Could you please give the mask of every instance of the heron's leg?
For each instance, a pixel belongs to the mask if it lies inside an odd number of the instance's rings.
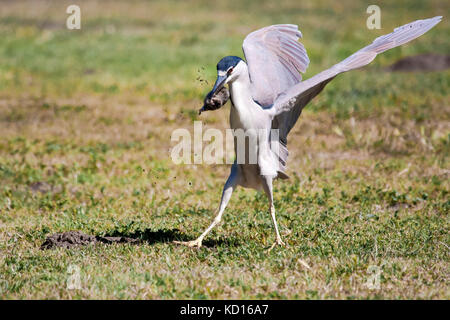
[[[236,186],[236,182],[237,178],[236,171],[232,169],[231,173],[227,180],[223,189],[221,201],[218,209],[215,211],[217,214],[215,218],[208,228],[195,240],[191,241],[183,242],[175,241],[175,243],[180,244],[186,245],[190,247],[202,247],[202,242],[204,238],[221,220],[222,216],[229,201],[231,197],[232,193]]]
[[[273,202],[272,179],[273,181],[272,177],[266,176],[262,176],[263,182],[263,188],[266,194],[269,199],[270,205],[270,212],[271,216],[274,226],[276,234],[276,240],[273,245],[268,249],[269,253],[275,246],[276,245],[283,245],[284,247],[285,243],[282,240],[279,232],[277,222],[276,223],[275,208]]]

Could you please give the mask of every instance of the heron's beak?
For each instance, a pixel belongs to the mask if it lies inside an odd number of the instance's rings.
[[[227,79],[227,76],[218,76],[215,83],[213,88],[210,94],[213,95],[218,91],[223,88]]]
[[[219,74],[214,85],[213,89],[208,93],[207,97],[212,97],[215,93],[223,88],[227,79],[227,75],[221,76]],[[203,107],[199,110],[199,114],[209,109],[204,104]]]

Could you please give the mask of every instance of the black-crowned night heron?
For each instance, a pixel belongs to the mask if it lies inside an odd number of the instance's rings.
[[[225,209],[234,189],[238,185],[245,187],[264,190],[270,202],[270,212],[276,234],[276,240],[269,250],[276,245],[284,245],[278,229],[273,202],[272,181],[276,178],[286,179],[287,143],[287,137],[300,115],[303,108],[338,74],[364,66],[371,62],[379,53],[404,44],[420,36],[440,22],[442,17],[438,16],[430,19],[419,20],[397,28],[391,33],[377,38],[373,42],[332,67],[302,82],[301,73],[306,71],[309,61],[305,48],[298,40],[302,36],[296,25],[275,25],[266,27],[249,34],[243,42],[243,49],[247,62],[238,57],[228,56],[221,59],[217,65],[217,79],[212,90],[207,96],[206,103],[228,83],[232,103],[230,118],[231,129],[243,129],[250,138],[243,149],[238,147],[235,139],[235,149],[237,160],[240,152],[256,155],[257,160],[254,164],[248,161],[249,157],[245,156],[243,162],[235,161],[231,168],[231,172],[225,184],[220,204],[214,221],[196,240],[185,242],[176,242],[192,247],[201,247],[203,238],[220,222]],[[207,104],[199,111],[214,110],[225,103],[221,102],[212,107]],[[272,129],[277,129],[277,136],[274,140]],[[261,138],[260,131],[268,133]]]

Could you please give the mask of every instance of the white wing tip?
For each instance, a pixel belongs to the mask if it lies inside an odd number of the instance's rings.
[[[443,16],[435,16],[435,17],[423,19],[421,20],[416,20],[418,21],[433,22],[440,22],[442,20]]]
[[[438,23],[442,20],[443,16],[435,16],[435,17],[427,19],[424,20],[427,21],[427,20],[434,23],[433,25],[437,24]]]
[[[430,27],[434,27],[437,24],[442,20],[443,16],[434,16],[436,17],[425,19],[422,20],[422,21],[429,24]],[[420,21],[419,19],[418,21]]]

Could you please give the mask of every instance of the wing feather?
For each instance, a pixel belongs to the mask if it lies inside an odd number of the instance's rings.
[[[279,155],[280,168],[285,171],[288,153],[287,148],[287,137],[300,115],[303,108],[316,96],[323,90],[326,85],[339,74],[354,69],[359,68],[368,64],[375,58],[377,54],[406,43],[416,38],[425,33],[441,21],[442,17],[438,16],[433,18],[416,21],[394,29],[392,33],[378,37],[369,45],[358,51],[339,63],[307,80],[295,84],[278,96],[270,110],[274,113],[274,119],[271,127],[280,129],[280,150],[282,150]],[[290,48],[290,43],[284,44],[286,48]],[[297,59],[296,62],[302,63],[302,59]],[[291,57],[296,55],[291,53]]]
[[[323,87],[335,77],[339,74],[347,71],[362,67],[370,63],[378,54],[390,49],[404,44],[420,36],[428,31],[441,21],[442,17],[438,16],[433,18],[415,21],[400,27],[394,29],[392,33],[378,37],[369,45],[361,49],[344,60],[328,69],[316,75],[293,86],[285,91],[277,98],[272,107],[276,116],[295,108],[302,108],[313,98],[322,91]]]
[[[250,78],[252,86],[252,95],[254,100],[264,106],[268,106],[272,104],[280,93],[286,90],[301,81],[301,76],[300,72],[305,72],[308,65],[309,61],[305,48],[298,40],[302,35],[297,26],[290,24],[283,24],[269,26],[255,31],[249,34],[245,39],[243,43],[243,49],[249,70]]]

